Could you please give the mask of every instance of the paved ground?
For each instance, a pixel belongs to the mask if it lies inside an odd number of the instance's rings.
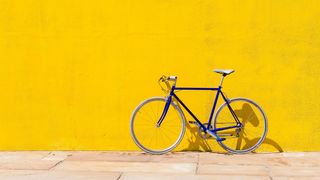
[[[35,151],[28,152],[23,151],[19,152],[0,152],[0,180],[23,180],[27,179],[38,180],[50,180],[54,179],[65,180],[92,180],[121,179],[121,180],[134,179],[140,180],[147,179],[157,179],[161,180],[172,179],[223,179],[243,179],[247,180],[254,179],[320,179],[320,152],[298,153],[281,153],[259,154],[235,155],[218,154],[214,153],[192,152],[171,153],[159,156],[151,155],[139,152],[112,152],[90,151],[65,151],[61,152]]]

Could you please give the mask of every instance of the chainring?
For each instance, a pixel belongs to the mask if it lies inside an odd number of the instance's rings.
[[[201,138],[206,139],[210,138],[211,137],[208,133],[204,132],[203,128],[201,128],[201,125],[198,130],[198,133]],[[208,123],[206,123],[202,124],[206,127],[208,126]],[[212,129],[212,125],[210,125],[209,129]]]

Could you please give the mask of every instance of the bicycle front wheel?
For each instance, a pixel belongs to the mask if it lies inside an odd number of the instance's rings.
[[[131,118],[130,127],[131,136],[138,147],[144,151],[148,153],[155,154],[163,154],[169,152],[175,148],[179,144],[183,137],[185,132],[185,119],[182,110],[173,101],[171,104],[165,117],[165,118],[158,128],[157,123],[161,116],[165,106],[166,102],[166,98],[162,97],[153,97],[142,102],[134,111]]]
[[[253,101],[245,98],[237,98],[229,100],[229,103],[234,112],[238,119],[242,124],[242,128],[233,128],[215,132],[219,136],[226,139],[223,141],[218,141],[219,144],[226,150],[232,153],[244,153],[251,152],[258,148],[266,137],[267,129],[267,119],[265,113],[259,105]],[[226,103],[224,103],[217,111],[214,121],[213,128],[223,128],[232,126],[236,126],[237,124],[233,116]]]

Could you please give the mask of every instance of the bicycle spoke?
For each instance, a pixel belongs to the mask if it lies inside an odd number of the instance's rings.
[[[153,119],[148,113],[143,113],[147,115],[148,115],[149,118],[145,118],[148,119],[150,122],[152,118]],[[141,109],[137,112],[142,111]],[[141,113],[142,115],[142,112]]]
[[[153,107],[151,105],[151,110],[155,118],[157,118],[157,115],[154,111]]]
[[[143,122],[149,122],[149,124],[155,125],[156,123],[157,122],[152,122],[152,120],[148,118],[142,118],[142,116],[140,117],[146,121]]]

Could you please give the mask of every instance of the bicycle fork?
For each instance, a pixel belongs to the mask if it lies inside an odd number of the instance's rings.
[[[172,96],[170,96],[172,95],[168,96],[167,101],[165,105],[164,109],[161,116],[160,117],[160,118],[157,123],[156,126],[156,127],[160,127],[160,126],[162,123],[167,113],[170,106],[172,100]]]

